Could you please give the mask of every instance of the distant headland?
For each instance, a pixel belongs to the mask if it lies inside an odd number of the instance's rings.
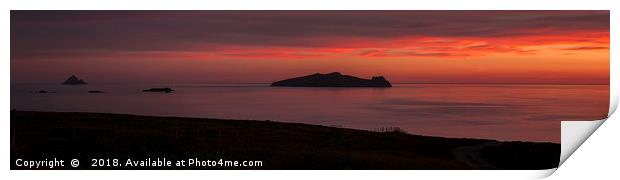
[[[371,79],[365,79],[352,76],[348,75],[343,75],[338,72],[334,72],[327,74],[322,74],[318,73],[306,76],[298,77],[293,78],[279,81],[272,83],[271,86],[298,87],[392,87],[389,81],[387,81],[384,77],[380,76],[376,76]]]
[[[88,84],[83,80],[78,78],[74,75],[70,76],[67,80],[62,83],[62,85],[83,85]]]
[[[39,112],[10,110],[11,138],[11,159],[14,163],[16,158],[33,159],[51,154],[62,159],[70,159],[74,157],[87,157],[99,154],[106,154],[120,158],[145,159],[153,156],[153,152],[164,154],[171,159],[180,159],[187,158],[189,149],[192,157],[203,159],[221,156],[223,151],[229,159],[261,160],[264,166],[248,167],[175,167],[148,166],[139,169],[297,169],[456,169],[549,169],[558,167],[560,150],[560,144],[552,143],[520,142],[509,142],[480,139],[430,137],[410,134],[397,128],[382,128],[375,131],[349,129],[315,125],[271,121],[210,119],[202,118],[159,117],[96,113],[62,112]],[[74,167],[60,167],[60,169],[100,169],[105,167],[84,166]],[[28,168],[16,166],[13,162],[10,169],[15,170]],[[126,169],[127,167],[110,166],[104,169]]]

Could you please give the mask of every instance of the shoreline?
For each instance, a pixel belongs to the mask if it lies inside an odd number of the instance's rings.
[[[11,169],[28,169],[14,165],[17,159],[64,159],[79,158],[83,165],[77,168],[66,167],[61,169],[543,169],[556,168],[559,162],[560,145],[556,143],[509,141],[501,141],[481,139],[434,137],[408,134],[400,131],[379,132],[296,123],[249,120],[229,120],[202,118],[162,117],[99,113],[19,111],[11,109]],[[123,162],[127,159],[159,158],[176,160],[197,158],[203,160],[259,160],[263,164],[259,167],[152,167],[90,167],[88,159],[117,158]]]
[[[443,138],[450,139],[460,139],[483,140],[503,142],[514,142],[537,143],[541,143],[560,144],[559,142],[551,141],[541,141],[519,140],[509,140],[497,139],[478,137],[457,137],[436,135],[422,134],[411,133],[411,132],[396,126],[391,126],[372,128],[365,129],[338,125],[328,124],[314,124],[295,122],[278,121],[274,120],[266,119],[244,119],[214,118],[202,116],[192,116],[158,115],[139,114],[121,113],[112,113],[92,111],[49,111],[27,110],[20,110],[12,109],[11,112],[24,112],[57,113],[71,113],[90,114],[113,115],[137,116],[144,117],[169,118],[196,119],[221,120],[224,121],[249,121],[268,122],[288,124],[308,125],[313,126],[318,126],[330,128],[345,129],[356,130],[370,132],[382,133],[384,131],[398,131],[407,134],[416,136],[429,137]]]

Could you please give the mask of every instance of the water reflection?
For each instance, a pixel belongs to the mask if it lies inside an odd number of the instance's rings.
[[[374,129],[384,127],[399,127],[411,133],[436,136],[482,138],[505,140],[544,141],[560,142],[560,120],[596,120],[606,117],[609,103],[609,85],[513,85],[397,84],[392,88],[308,88],[270,87],[265,84],[182,84],[170,85],[138,84],[128,85],[114,84],[75,86],[64,86],[52,84],[11,84],[11,108],[22,110],[100,112],[164,116],[208,117],[213,118],[267,120],[304,123],[362,129]],[[142,89],[167,86],[174,88],[176,92],[171,94],[141,93]],[[38,90],[48,90],[56,93],[38,94]],[[88,93],[89,90],[105,91],[106,93]]]

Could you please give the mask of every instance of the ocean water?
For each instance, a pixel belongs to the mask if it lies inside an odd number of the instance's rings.
[[[269,120],[273,121],[301,123],[370,130],[388,127],[398,127],[412,134],[449,137],[479,138],[518,141],[560,142],[560,120],[598,120],[606,117],[609,104],[609,85],[504,85],[482,84],[396,84],[391,88],[324,88],[270,87],[266,84],[109,84],[74,86],[64,86],[57,84],[11,84],[11,109],[24,110],[74,112],[97,112],[163,116],[199,117],[231,119]],[[173,93],[144,93],[140,90],[152,87],[171,87],[177,91]],[[107,92],[98,94],[88,93],[89,90],[99,90]],[[35,93],[40,90],[46,90],[54,93]]]

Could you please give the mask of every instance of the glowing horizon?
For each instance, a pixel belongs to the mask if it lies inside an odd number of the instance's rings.
[[[394,82],[421,83],[540,83],[563,84],[609,84],[609,11],[11,11],[11,82],[58,82],[73,74],[92,82],[270,82],[286,78],[314,73],[340,72],[361,77],[381,75]]]

